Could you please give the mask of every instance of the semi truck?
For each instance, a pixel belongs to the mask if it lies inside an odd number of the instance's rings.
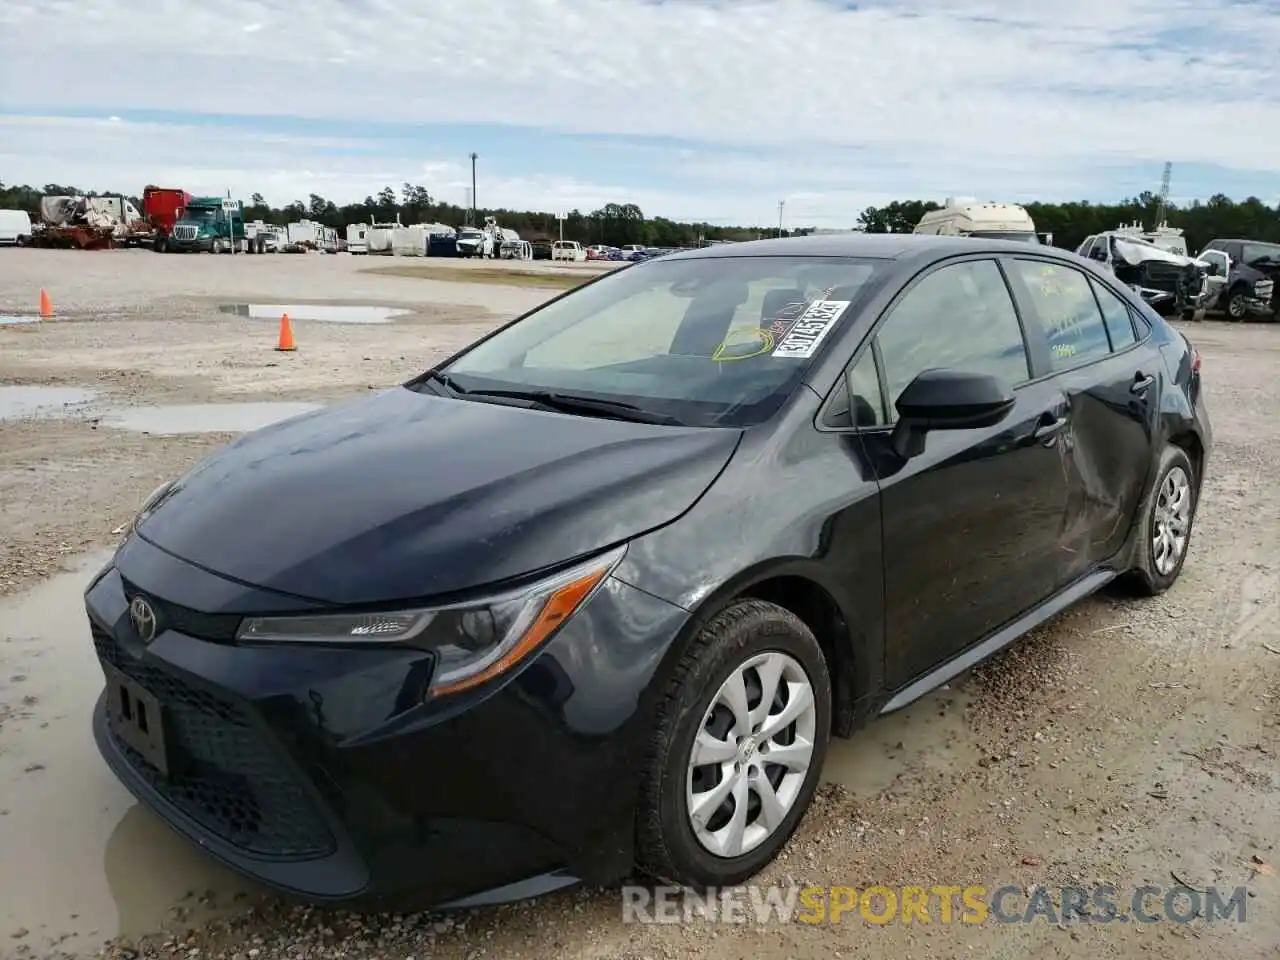
[[[172,232],[183,210],[194,198],[184,190],[175,188],[166,188],[149,185],[144,188],[142,200],[143,209],[142,213],[150,231],[150,244],[155,252],[165,252]]]
[[[205,252],[218,253],[251,252],[241,201],[217,197],[191,197],[181,211],[168,237],[166,249],[172,252]],[[265,252],[265,237],[258,235],[253,238],[253,252]]]

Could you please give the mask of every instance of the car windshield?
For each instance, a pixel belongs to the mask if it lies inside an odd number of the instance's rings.
[[[483,235],[478,231],[463,231],[458,235],[462,239],[474,239],[479,238]]]
[[[219,212],[217,208],[205,208],[189,207],[184,211],[183,218],[191,220],[207,220],[216,219]]]
[[[441,370],[459,390],[540,392],[623,404],[690,425],[743,427],[764,421],[780,408],[841,318],[857,308],[886,267],[886,260],[839,258],[757,257],[652,260],[619,270],[546,305],[467,351]]]

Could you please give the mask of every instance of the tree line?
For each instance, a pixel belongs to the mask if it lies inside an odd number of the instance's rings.
[[[562,225],[553,213],[499,209],[472,210],[437,200],[422,186],[405,182],[399,190],[389,186],[357,203],[339,204],[316,193],[282,207],[271,207],[258,192],[245,201],[245,218],[282,225],[306,218],[342,230],[350,223],[369,222],[436,223],[457,227],[493,216],[501,226],[517,231],[524,239],[559,239],[562,229],[565,240],[620,246],[630,244],[665,247],[694,246],[706,241],[738,241],[778,235],[777,227],[732,226],[682,222],[662,217],[647,217],[635,203],[609,203],[594,211],[571,210]],[[1238,202],[1220,194],[1184,206],[1168,205],[1165,218],[1171,226],[1183,228],[1189,250],[1196,252],[1211,239],[1234,237],[1280,242],[1280,208],[1271,208],[1254,196]],[[1149,191],[1115,204],[1080,202],[1024,204],[1040,232],[1052,232],[1054,245],[1074,250],[1086,236],[1136,222],[1152,228],[1159,209],[1159,198]],[[905,200],[865,209],[850,229],[875,233],[910,232],[924,213],[941,207],[933,201]],[[38,214],[41,195],[99,195],[67,185],[7,186],[0,181],[0,207]],[[792,235],[812,233],[812,227],[787,230]],[[128,197],[141,210],[140,197]]]
[[[1280,207],[1269,207],[1255,196],[1239,202],[1217,193],[1206,201],[1197,200],[1186,206],[1168,205],[1164,218],[1170,226],[1182,229],[1190,252],[1195,253],[1214,238],[1237,238],[1280,242]],[[1087,202],[1045,203],[1024,203],[1039,232],[1052,232],[1054,246],[1075,249],[1088,236],[1135,222],[1152,229],[1159,214],[1159,198],[1155,193],[1146,192],[1114,204],[1094,204]],[[869,207],[859,216],[859,227],[868,233],[909,232],[926,212],[942,208],[940,204],[929,201],[894,201],[883,207]]]

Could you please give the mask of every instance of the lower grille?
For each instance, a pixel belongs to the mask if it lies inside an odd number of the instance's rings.
[[[91,629],[98,657],[135,681],[160,701],[165,713],[165,736],[172,759],[170,777],[166,776],[113,733],[113,742],[132,766],[158,794],[211,833],[250,854],[281,859],[310,859],[333,852],[335,839],[306,792],[238,706],[153,666],[139,663],[123,652],[113,638],[95,624]]]

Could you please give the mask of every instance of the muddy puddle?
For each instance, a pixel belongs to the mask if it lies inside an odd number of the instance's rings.
[[[220,312],[256,319],[279,320],[283,314],[288,314],[291,320],[302,320],[337,323],[358,324],[386,324],[411,312],[404,309],[370,306],[236,303],[219,305]]]
[[[87,405],[97,397],[96,391],[74,388],[32,386],[0,386],[0,421],[59,415]]]
[[[39,316],[5,315],[0,315],[0,326],[29,324],[38,323],[42,320]]]
[[[965,709],[972,699],[970,695],[950,686],[935,691],[905,709],[872,721],[851,740],[832,738],[823,771],[824,781],[842,786],[858,797],[873,797],[891,786],[896,778],[906,771],[923,769],[952,770],[977,763],[982,753],[965,720]]]
[[[253,431],[293,417],[319,409],[324,405],[313,403],[268,402],[257,403],[238,403],[208,404],[123,408],[106,412],[99,422],[104,426],[162,436],[202,433],[240,433]]]
[[[90,556],[25,595],[0,601],[0,846],[4,866],[0,873],[0,957],[26,947],[38,956],[53,947],[72,953],[95,953],[105,939],[188,926],[238,907],[237,900],[254,891],[250,884],[216,864],[170,830],[118,783],[98,754],[91,733],[91,711],[105,681],[88,635],[81,597],[88,580],[111,556],[105,552]]]

